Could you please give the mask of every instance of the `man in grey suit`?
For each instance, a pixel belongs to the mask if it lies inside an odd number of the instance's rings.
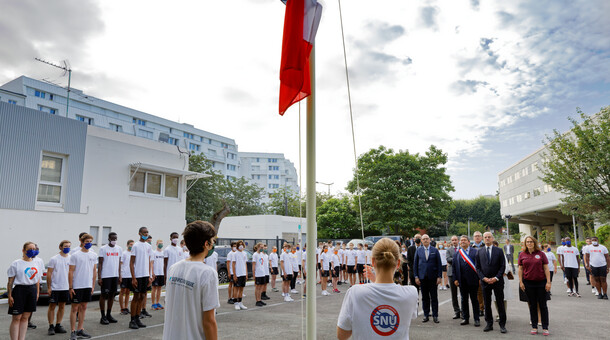
[[[447,249],[446,253],[447,261],[447,274],[449,278],[451,293],[452,303],[454,311],[454,315],[453,319],[457,319],[461,317],[461,313],[458,298],[457,287],[454,282],[453,275],[452,265],[454,256],[458,249],[458,238],[455,234],[451,238],[451,245]]]
[[[509,238],[507,238],[506,243],[503,248],[505,254],[508,260],[512,267],[512,271],[514,275],[515,273],[515,269],[513,257],[514,251],[514,245],[511,244]]]

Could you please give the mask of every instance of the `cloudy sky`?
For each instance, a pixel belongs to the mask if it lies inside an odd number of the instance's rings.
[[[432,143],[449,154],[448,168],[456,189],[454,198],[469,198],[497,192],[497,174],[541,146],[545,135],[554,128],[564,131],[569,127],[566,117],[576,115],[576,106],[591,114],[610,103],[610,2],[602,0],[538,1],[433,0],[429,1],[384,0],[380,1],[351,0],[342,2],[348,65],[351,84],[357,153],[381,146],[423,153]],[[279,70],[284,8],[279,0],[192,1],[67,1],[2,0],[0,23],[0,84],[22,75],[67,84],[58,71],[33,60],[34,56],[57,62],[68,58],[73,68],[72,86],[94,96],[236,139],[240,151],[282,152],[298,166],[299,107],[295,105],[281,118],[278,113]],[[326,0],[316,42],[318,181],[335,183],[331,191],[342,192],[351,176],[354,163],[338,6],[338,1]]]

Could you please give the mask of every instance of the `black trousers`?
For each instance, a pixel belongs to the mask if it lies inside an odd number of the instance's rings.
[[[438,317],[438,297],[437,278],[426,278],[424,279],[420,279],[422,296],[422,301],[424,316],[428,317],[430,314],[430,308],[432,308],[432,317]]]
[[[295,289],[296,285],[297,278],[298,274],[298,272],[293,272],[293,274],[292,278],[290,282],[290,287],[291,289]]]
[[[470,285],[464,282],[459,286],[461,297],[462,311],[464,320],[468,321],[470,316],[469,311],[469,298],[472,305],[473,317],[474,320],[479,320],[480,314],[479,310],[478,291],[478,283]]]
[[[419,295],[420,286],[416,284],[415,279],[415,277],[413,271],[409,271],[408,273],[410,284],[410,285],[415,286]]]
[[[512,272],[515,273],[515,267],[514,265],[513,254],[507,254],[506,256],[508,260],[508,261],[512,267]],[[508,263],[507,264],[508,266]]]
[[[408,266],[406,262],[402,264],[402,270],[403,276],[402,285],[407,285],[409,284],[410,274],[408,270]]]
[[[456,314],[460,312],[460,305],[458,299],[458,293],[457,295],[458,288],[454,283],[454,279],[452,276],[448,276],[450,284],[452,303],[454,311]]]
[[[529,305],[530,317],[532,324],[533,329],[538,323],[538,305],[540,308],[540,312],[541,318],[542,328],[548,330],[549,318],[547,303],[547,296],[545,288],[546,280],[542,281],[536,281],[524,280],[525,292],[527,296]]]
[[[493,317],[491,305],[492,301],[492,293],[494,294],[497,302],[498,308],[498,313],[500,317],[499,324],[502,327],[504,327],[506,323],[506,313],[504,305],[504,295],[503,291],[504,287],[504,283],[497,282],[491,285],[482,283],[482,288],[484,300],[485,322],[486,320],[487,325],[493,325]]]

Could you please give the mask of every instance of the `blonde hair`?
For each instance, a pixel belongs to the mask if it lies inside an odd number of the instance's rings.
[[[396,243],[392,240],[388,238],[384,238],[376,242],[372,250],[372,255],[375,260],[375,265],[377,268],[389,270],[395,268],[400,260],[400,253],[399,248]]]

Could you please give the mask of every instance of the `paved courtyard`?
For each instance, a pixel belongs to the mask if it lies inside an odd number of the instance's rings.
[[[218,311],[217,320],[220,339],[265,338],[299,339],[304,333],[304,303],[298,300],[290,303],[283,302],[280,293],[269,292],[270,299],[266,307],[254,307],[253,285],[245,289],[246,296],[243,303],[250,308],[245,311],[235,311],[232,305],[227,304],[227,289],[220,288],[221,307]],[[558,339],[610,339],[610,301],[596,299],[584,278],[580,278],[582,298],[567,297],[565,293],[566,287],[560,282],[559,277],[554,280],[552,299],[549,303],[551,337]],[[452,312],[450,291],[439,291],[439,324],[430,323],[422,324],[421,317],[413,321],[410,332],[411,339],[480,339],[484,338],[499,339],[534,339],[529,333],[529,314],[526,303],[515,300],[509,301],[508,310],[507,335],[501,334],[497,325],[492,333],[483,333],[483,327],[476,328],[472,325],[460,326],[458,320],[452,320]],[[99,306],[96,300],[89,305],[84,329],[96,339],[162,339],[163,324],[165,315],[163,311],[150,311],[153,317],[142,320],[148,327],[144,329],[132,330],[128,328],[129,317],[114,313],[119,323],[106,326],[99,324]],[[342,293],[326,297],[320,296],[320,289],[317,285],[317,339],[336,339],[336,324],[346,285],[339,286]],[[32,320],[37,325],[37,329],[28,331],[27,339],[68,339],[67,335],[48,336],[46,318],[47,306],[39,306]],[[0,317],[0,339],[8,339],[8,328],[11,317],[6,313],[8,305],[2,305]],[[512,280],[513,297],[517,297],[517,287]],[[69,325],[67,312],[63,324],[67,329]],[[117,302],[114,310],[118,309]]]

